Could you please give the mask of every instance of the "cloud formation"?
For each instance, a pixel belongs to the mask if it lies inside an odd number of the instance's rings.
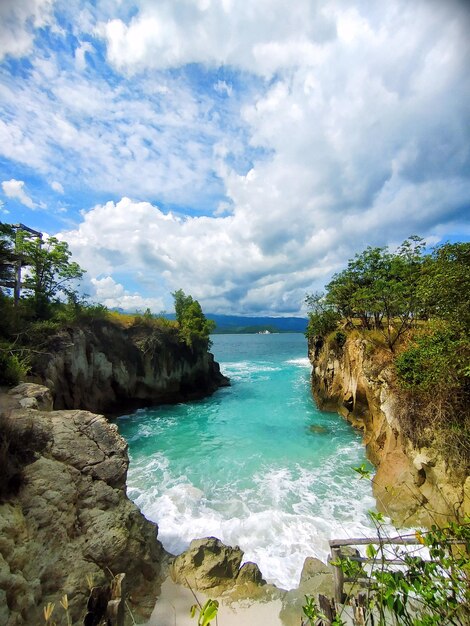
[[[19,180],[11,179],[11,180],[2,182],[2,188],[5,195],[9,198],[16,199],[20,202],[25,206],[33,209],[35,205],[32,199],[28,195],[24,189],[25,183]]]
[[[26,34],[37,48],[20,73],[4,65],[0,95],[0,150],[12,176],[17,165],[35,198],[42,198],[33,181],[43,177],[67,209],[68,226],[56,225],[88,272],[91,288],[101,300],[129,303],[137,296],[170,306],[169,292],[181,287],[199,298],[206,309],[215,312],[296,313],[307,290],[318,288],[356,252],[368,245],[396,245],[413,232],[434,241],[449,237],[469,238],[470,172],[470,75],[469,7],[466,3],[394,0],[386,3],[338,0],[299,0],[292,7],[281,0],[247,3],[241,0],[162,0],[131,3],[82,5],[79,10],[59,2],[54,11],[71,44],[66,48],[58,25]]]
[[[0,61],[8,55],[14,57],[19,57],[23,56],[31,50],[34,39],[34,30],[40,28],[52,23],[52,11],[54,0],[2,0],[0,3]]]

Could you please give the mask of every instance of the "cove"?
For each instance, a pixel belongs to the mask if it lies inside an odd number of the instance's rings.
[[[176,554],[186,549],[193,538],[214,535],[229,545],[239,545],[245,552],[245,560],[255,561],[268,581],[287,589],[297,586],[305,556],[315,556],[326,561],[329,538],[369,536],[372,528],[366,514],[374,505],[370,484],[358,478],[352,468],[366,461],[360,434],[338,415],[319,411],[314,404],[310,387],[310,367],[305,338],[300,334],[274,334],[270,335],[214,335],[212,351],[224,374],[230,377],[232,386],[218,390],[212,397],[192,403],[143,409],[117,419],[118,429],[129,443],[128,495],[140,508],[146,517],[158,523],[160,539],[167,550]]]

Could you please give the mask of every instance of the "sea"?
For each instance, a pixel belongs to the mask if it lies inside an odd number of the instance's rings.
[[[158,523],[160,540],[168,551],[177,554],[186,549],[193,538],[215,536],[230,545],[238,545],[244,550],[244,560],[257,562],[266,580],[286,589],[297,587],[305,558],[310,555],[326,561],[329,552],[328,539],[370,536],[373,528],[366,512],[375,507],[370,482],[360,478],[353,468],[367,463],[360,433],[337,414],[319,411],[315,406],[310,387],[311,366],[307,357],[307,342],[302,334],[278,334],[214,335],[212,351],[232,384],[204,400],[144,409],[117,418],[118,429],[129,443],[130,464],[128,476],[128,494],[148,519]]]

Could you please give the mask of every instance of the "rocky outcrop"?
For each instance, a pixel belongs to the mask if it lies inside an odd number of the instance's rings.
[[[179,339],[176,329],[170,327],[159,329],[143,323],[126,328],[106,320],[96,320],[83,325],[66,327],[45,342],[40,354],[36,355],[33,365],[35,380],[51,389],[56,409],[68,409],[79,408],[101,413],[117,413],[147,405],[178,402],[202,397],[229,383],[228,379],[221,375],[218,364],[204,346],[191,348]]]
[[[175,583],[190,586],[193,590],[204,591],[210,590],[217,595],[232,588],[236,585],[252,584],[261,586],[266,584],[256,563],[248,562],[242,566],[243,552],[238,546],[234,548],[224,544],[218,539],[214,537],[196,539],[192,541],[188,550],[177,556],[171,565],[170,574]]]
[[[373,483],[373,488],[379,510],[386,513],[399,525],[444,523],[470,512],[470,502],[468,496],[468,478],[457,468],[451,467],[439,451],[431,446],[420,447],[412,443],[404,433],[399,417],[412,409],[406,403],[410,401],[397,386],[390,352],[373,345],[363,338],[351,335],[343,347],[317,339],[310,342],[309,351],[313,367],[312,378],[312,388],[315,399],[320,409],[338,412],[355,426],[363,430],[368,457],[377,468]]]
[[[157,527],[145,519],[138,509],[126,496],[126,480],[128,464],[127,445],[114,426],[103,417],[81,410],[51,411],[52,397],[46,388],[31,384],[22,384],[3,397],[0,426],[2,463],[2,499],[0,503],[0,623],[9,626],[43,623],[42,610],[46,602],[56,602],[56,615],[62,610],[58,603],[63,594],[68,594],[69,608],[74,624],[82,624],[90,586],[102,585],[116,574],[124,572],[129,604],[136,613],[151,611],[156,595],[165,553],[157,538]],[[10,469],[3,473],[7,460]]]
[[[286,591],[266,583],[257,565],[251,562],[243,563],[243,551],[238,547],[229,547],[214,537],[192,540],[189,549],[176,557],[170,567],[170,574],[173,581],[200,594],[204,594],[212,598],[217,597],[222,604],[250,601],[265,603],[279,601],[279,618],[285,626],[298,626],[303,615],[302,607],[305,603],[305,596],[323,594],[330,596],[334,593],[332,567],[312,557],[306,557],[298,588]]]

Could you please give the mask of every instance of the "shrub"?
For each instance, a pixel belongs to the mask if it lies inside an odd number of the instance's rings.
[[[319,312],[310,313],[306,335],[309,339],[316,336],[325,337],[336,329],[341,318],[340,314],[333,310],[329,309]]]
[[[403,352],[397,356],[395,361],[397,374],[402,387],[410,389],[416,389],[424,391],[443,386],[448,387],[455,387],[460,386],[465,375],[469,360],[470,348],[468,341],[459,336],[455,336],[451,329],[442,328],[428,334],[424,334],[416,338],[414,342]]]
[[[345,344],[347,339],[347,335],[342,331],[337,331],[334,336],[334,340],[337,345],[337,346],[341,347]]]
[[[15,354],[11,354],[6,349],[0,349],[0,384],[10,386],[15,386],[26,377],[29,369],[26,360],[19,357]]]

